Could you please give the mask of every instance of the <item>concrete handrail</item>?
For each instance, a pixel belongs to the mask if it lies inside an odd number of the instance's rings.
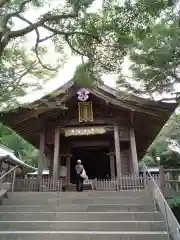
[[[0,181],[1,180],[6,176],[10,174],[9,173],[13,172],[18,166],[17,164],[15,167],[11,169],[3,175],[0,177]]]
[[[3,175],[0,177],[1,187],[2,189],[3,183],[2,185],[2,180],[8,175],[12,172],[15,173],[13,175],[13,179],[11,187],[12,187],[12,191],[14,191],[14,186],[16,174],[16,170],[18,167],[18,165],[17,165],[11,169]]]
[[[144,168],[148,174],[148,178],[147,180],[149,184],[147,185],[150,186],[154,198],[159,207],[159,208],[164,216],[166,223],[167,228],[170,239],[177,240],[179,240],[180,238],[180,226],[169,205],[163,195],[158,185],[152,176],[144,162],[143,163]]]

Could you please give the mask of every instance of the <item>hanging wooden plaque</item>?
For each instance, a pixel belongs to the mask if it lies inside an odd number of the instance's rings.
[[[78,110],[79,118],[79,122],[92,122],[93,120],[93,115],[92,102],[78,102]]]
[[[85,135],[83,136],[87,135],[85,136],[92,135],[97,135],[106,133],[106,129],[103,127],[87,127],[83,128],[82,127],[78,128],[73,128],[65,129],[65,135],[66,137],[73,136],[82,136]]]

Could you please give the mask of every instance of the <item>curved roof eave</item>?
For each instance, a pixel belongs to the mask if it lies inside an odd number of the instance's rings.
[[[38,169],[26,163],[19,159],[14,155],[12,150],[7,148],[7,147],[1,145],[0,148],[0,159],[1,161],[3,157],[3,159],[5,158],[12,164],[17,165],[24,168],[31,169],[32,171],[36,171]]]

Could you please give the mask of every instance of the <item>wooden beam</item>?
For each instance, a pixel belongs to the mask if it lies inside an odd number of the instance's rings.
[[[73,91],[69,91],[67,95],[67,92],[61,96],[53,96],[49,99],[46,99],[48,100],[41,98],[43,99],[38,100],[39,102],[39,103],[35,105],[40,105],[33,108],[33,102],[32,105],[31,103],[32,107],[27,108],[27,113],[24,114],[19,117],[20,118],[15,119],[14,124],[18,124],[17,125],[29,119],[29,118],[33,118],[37,117],[41,114],[45,113],[45,112],[53,110],[53,108],[51,108],[48,106],[48,102],[52,103],[52,101],[54,101],[53,103],[55,104],[54,109],[59,107],[61,109],[60,105],[69,100],[73,95]],[[58,104],[58,106],[56,106],[56,101]]]
[[[115,124],[121,125],[121,127],[128,127],[130,123],[128,118],[117,117],[111,118],[113,117],[109,117],[104,119],[100,118],[96,118],[93,122],[89,123],[80,123],[79,124],[78,119],[64,120],[56,120],[51,123],[47,124],[47,128],[50,129],[54,128],[56,126],[60,126],[62,128],[74,126],[78,127],[79,126],[85,127],[86,126],[100,125],[105,126],[113,126]]]
[[[119,99],[115,99],[111,97],[110,97],[107,95],[105,95],[99,91],[95,89],[93,89],[88,91],[91,91],[89,92],[100,98],[104,100],[104,101],[108,101],[112,104],[128,110],[139,112],[146,113],[146,114],[158,117],[161,115],[159,113],[155,113],[155,111],[145,109],[145,107],[143,110],[143,106],[138,106],[131,104],[126,101],[121,100]]]
[[[87,147],[94,146],[109,146],[110,144],[110,142],[108,141],[80,141],[76,142],[72,142],[72,146],[75,147],[85,147],[89,146]]]
[[[38,118],[38,116],[48,110],[49,110],[48,107],[43,107],[39,108],[37,111],[37,109],[29,110],[26,111],[28,112],[20,116],[15,120],[13,122],[14,125],[17,125],[22,123],[26,121],[31,118]]]

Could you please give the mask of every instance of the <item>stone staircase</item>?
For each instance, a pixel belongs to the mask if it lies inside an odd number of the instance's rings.
[[[151,194],[144,190],[143,191],[101,192],[66,192],[55,193],[45,192],[21,192],[9,193],[9,198],[4,200],[0,208],[0,239],[3,240],[64,240],[150,240],[169,240],[164,221],[160,212],[155,212],[154,203]]]
[[[69,184],[65,187],[64,191],[67,192],[75,192],[76,190],[76,184],[71,184],[73,183]],[[92,186],[89,184],[84,184],[83,188],[85,192],[86,191],[90,191],[91,190],[92,192]]]

